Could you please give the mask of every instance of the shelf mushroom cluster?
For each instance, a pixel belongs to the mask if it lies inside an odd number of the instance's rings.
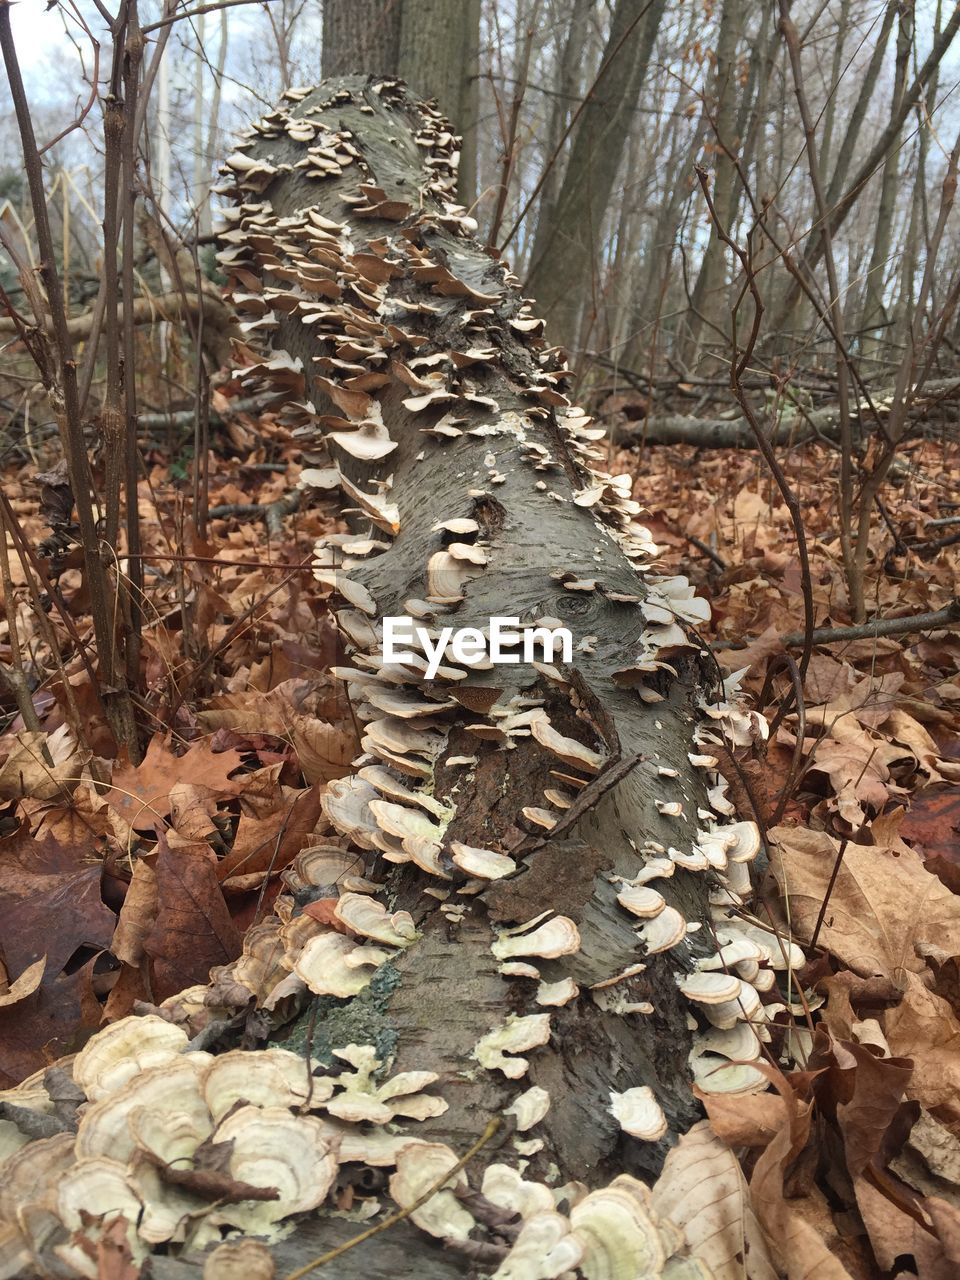
[[[279,1236],[287,1220],[324,1203],[343,1164],[393,1165],[397,1152],[420,1140],[397,1126],[443,1113],[448,1104],[431,1090],[439,1078],[433,1071],[378,1075],[383,1065],[371,1046],[347,1045],[335,1050],[342,1069],[319,1074],[298,1054],[280,1048],[212,1054],[188,1050],[187,1032],[158,1016],[125,1018],[97,1033],[77,1055],[58,1064],[79,1102],[78,1127],[30,1142],[18,1126],[5,1122],[0,1132],[0,1277],[18,1276],[35,1266],[43,1274],[53,1258],[70,1274],[97,1277],[96,1250],[84,1249],[74,1232],[94,1243],[119,1213],[125,1218],[127,1243],[138,1262],[155,1246],[189,1243],[198,1250],[219,1239],[224,1227],[270,1239]],[[55,1089],[43,1071],[0,1095],[15,1114],[30,1113],[38,1129],[53,1117],[62,1082]]]
[[[217,1057],[189,1049],[186,1032],[160,1017],[128,1017],[98,1033],[81,1052],[58,1067],[80,1100],[78,1129],[31,1141],[8,1121],[0,1131],[0,1277],[16,1277],[29,1271],[97,1278],[97,1246],[122,1216],[126,1242],[136,1263],[154,1249],[188,1244],[198,1250],[220,1241],[225,1229],[273,1241],[290,1229],[292,1218],[327,1202],[339,1174],[354,1165],[389,1170],[389,1196],[421,1230],[451,1245],[466,1244],[478,1230],[503,1228],[502,1260],[494,1275],[502,1280],[546,1280],[578,1267],[589,1280],[617,1280],[642,1274],[667,1280],[708,1280],[709,1272],[686,1255],[683,1233],[654,1211],[647,1185],[625,1174],[593,1192],[578,1182],[551,1188],[502,1163],[489,1164],[475,1190],[462,1171],[451,1180],[468,1198],[444,1189],[418,1207],[416,1200],[458,1162],[451,1148],[404,1131],[406,1125],[444,1112],[434,1071],[384,1073],[372,1045],[347,1045],[335,1051],[341,1067],[326,1072],[286,1049],[235,1050]],[[54,1114],[56,1091],[43,1071],[0,1095],[2,1101],[41,1120]],[[546,1091],[533,1086],[516,1097],[509,1110],[522,1134],[541,1122],[550,1106]],[[614,1103],[632,1124],[643,1123],[644,1103],[623,1096]],[[541,1030],[525,1030],[500,1049],[541,1042]]]
[[[320,220],[315,210],[277,219],[263,197],[256,209],[241,202],[233,217],[236,236],[224,262],[236,293],[246,283],[235,267],[269,280],[277,257],[288,274],[310,257],[329,268],[323,296],[301,296],[293,280],[283,282],[283,307],[300,315],[323,350],[306,385],[318,388],[344,416],[317,416],[333,459],[342,451],[363,462],[387,462],[397,446],[383,422],[379,393],[399,383],[402,406],[426,436],[441,445],[464,434],[490,438],[485,488],[466,492],[475,501],[503,480],[497,453],[504,436],[527,465],[538,490],[591,511],[598,527],[640,565],[657,553],[624,477],[604,473],[595,444],[603,434],[558,388],[566,373],[541,337],[542,325],[508,289],[510,273],[466,245],[471,221],[451,204],[454,137],[429,108],[418,136],[429,196],[414,212],[367,178],[352,136],[333,136],[320,119],[329,103],[318,101],[255,125],[248,140],[320,132],[329,175],[340,177],[351,163],[360,171],[356,193],[342,196],[343,217]],[[427,657],[393,667],[383,662],[377,602],[351,571],[388,548],[400,528],[400,512],[390,500],[390,477],[363,486],[340,475],[336,463],[317,476],[318,485],[333,480],[379,532],[373,536],[330,535],[317,546],[316,575],[348,602],[337,616],[354,664],[337,672],[349,685],[362,722],[364,761],[356,776],[332,785],[324,802],[326,817],[351,845],[389,863],[412,862],[429,877],[426,890],[452,914],[462,913],[464,900],[517,869],[507,851],[447,840],[456,809],[433,798],[433,776],[454,722],[481,741],[507,746],[529,735],[558,762],[542,804],[524,806],[522,817],[531,829],[550,831],[606,760],[605,750],[558,731],[540,699],[515,698],[465,712],[456,688],[469,674],[455,663],[443,664],[426,687]],[[766,729],[761,718],[740,708],[733,677],[718,701],[703,700],[708,729],[698,728],[688,761],[708,773],[707,806],[697,810],[700,829],[693,842],[645,843],[638,875],[617,892],[620,906],[636,919],[639,956],[674,950],[688,960],[688,938],[701,922],[686,920],[660,890],[676,869],[710,875],[716,911],[739,907],[749,890],[749,865],[761,847],[755,823],[737,821],[712,745],[747,742]],[[634,659],[615,673],[615,680],[651,705],[663,700],[663,678],[676,675],[676,657],[696,646],[690,630],[708,617],[709,607],[685,577],[647,575],[637,595],[611,594],[636,606],[642,621]],[[729,1087],[730,1076],[704,1060],[723,1058],[723,1035],[762,1020],[760,994],[773,988],[774,965],[758,942],[749,955],[733,961],[729,976],[723,945],[718,953],[726,994],[712,1003],[690,986],[691,1019],[718,1032],[695,1040],[692,1064],[709,1087]],[[437,546],[424,566],[425,598],[405,601],[406,611],[429,627],[464,599],[470,581],[490,563],[484,528],[469,504],[436,522]],[[536,980],[534,1003],[556,1008],[581,994],[572,975],[542,977],[537,958],[575,954],[580,945],[572,922],[556,916],[540,923],[528,921],[499,936],[493,948],[504,976]],[[317,937],[293,972],[316,990],[321,968],[341,991],[362,989],[382,949]],[[482,372],[504,360],[503,331],[527,348],[537,374],[509,384],[526,402],[520,412],[483,391]],[[549,478],[559,459],[540,429],[549,420],[579,478],[569,491]],[[519,1042],[512,1024],[493,1029],[475,1051],[514,1070],[497,1045]],[[430,327],[435,316],[454,317],[463,341],[438,348]],[[395,225],[356,248],[358,213]],[[595,592],[598,579],[564,571],[555,576],[568,592]],[[668,796],[655,802],[662,817],[687,822],[683,800]],[[640,970],[639,963],[594,988],[606,988]],[[560,951],[538,951],[543,936],[559,939]],[[544,677],[562,684],[558,670],[544,667]],[[274,353],[281,382],[291,372]],[[233,165],[241,191],[247,168]],[[382,90],[388,97],[402,92],[389,82]],[[664,780],[678,772],[662,766]]]

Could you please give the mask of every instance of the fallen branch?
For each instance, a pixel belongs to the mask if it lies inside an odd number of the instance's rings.
[[[174,291],[134,298],[133,306],[133,322],[138,325],[182,318],[185,314],[195,319],[202,313],[205,328],[209,326],[220,341],[236,329],[236,321],[232,312],[214,292],[180,294]],[[94,327],[95,311],[91,310],[67,320],[67,331],[74,341],[89,339]],[[13,316],[0,316],[0,336],[19,334],[19,329]],[[122,326],[124,305],[118,307],[118,320]]]
[[[647,444],[670,445],[683,444],[706,448],[756,448],[756,436],[744,418],[718,419],[701,419],[687,415],[675,415],[625,423],[613,429],[611,434],[614,444],[632,444],[642,440]],[[774,444],[797,444],[820,437],[832,440],[839,438],[840,414],[836,405],[804,414],[782,417],[767,437]],[[960,377],[931,382],[910,406],[909,419],[914,424],[921,423],[936,406],[960,400]],[[875,396],[876,407],[882,420],[890,413],[892,392],[886,391]]]
[[[187,429],[194,426],[196,419],[196,407],[192,405],[184,409],[140,414],[138,420],[140,428],[146,431]],[[278,395],[272,394],[233,399],[220,413],[211,409],[209,421],[211,426],[223,425],[227,420],[243,413],[256,414],[278,401]]]
[[[856,626],[815,629],[812,634],[814,645],[915,633],[921,631],[954,628],[960,623],[960,599],[955,599],[952,603],[939,611],[888,619],[879,619]],[[781,637],[786,647],[797,647],[803,644],[803,634],[792,633]]]
[[[299,508],[303,491],[298,489],[281,499],[269,504],[228,504],[210,508],[207,513],[208,519],[221,519],[244,516],[264,519],[269,534],[276,538],[282,536],[282,520]]]

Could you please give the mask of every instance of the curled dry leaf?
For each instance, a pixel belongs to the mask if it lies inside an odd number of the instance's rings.
[[[206,982],[212,967],[230,962],[241,953],[241,940],[225,902],[218,882],[216,859],[206,845],[171,848],[165,839],[160,839],[156,865],[158,901],[156,920],[142,944],[152,963],[154,997],[159,1000],[175,994],[191,983]]]
[[[787,1120],[759,1157],[750,1180],[750,1193],[754,1209],[766,1236],[772,1259],[787,1280],[809,1280],[813,1275],[819,1280],[856,1280],[840,1260],[839,1241],[823,1196],[815,1184],[808,1187],[807,1195],[786,1195],[785,1182],[795,1159],[805,1146],[810,1132],[812,1104],[799,1100],[779,1074],[773,1081],[786,1106]]]
[[[653,1207],[663,1216],[669,1218],[684,1232],[691,1255],[707,1264],[716,1280],[776,1280],[777,1274],[741,1168],[735,1154],[712,1132],[710,1122],[701,1122],[693,1126],[669,1152],[661,1175],[652,1192]]]
[[[906,845],[893,849],[848,843],[817,941],[861,977],[884,976],[901,985],[906,973],[923,973],[926,954],[942,961],[960,954],[960,900],[925,868],[919,856]],[[839,844],[824,832],[781,826],[767,833],[777,847],[771,858],[771,868],[789,902],[794,933],[800,941],[810,942],[836,861]]]
[[[900,1003],[886,1012],[883,1019],[883,1028],[893,1054],[913,1060],[913,1071],[907,1089],[907,1095],[917,1100],[960,1138],[960,1024],[949,1002],[926,988],[919,977],[909,973],[906,977],[906,990]]]

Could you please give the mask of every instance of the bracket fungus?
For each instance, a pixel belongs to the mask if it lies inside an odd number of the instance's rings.
[[[668,1121],[650,1086],[640,1086],[621,1092],[610,1092],[610,1110],[624,1132],[640,1140],[651,1142],[657,1141],[665,1135],[668,1129]]]
[[[547,1043],[550,1036],[550,1015],[546,1014],[524,1016],[510,1015],[505,1022],[480,1039],[474,1047],[473,1055],[482,1066],[489,1070],[500,1070],[508,1079],[518,1079],[525,1074],[529,1066],[528,1060],[518,1055]]]

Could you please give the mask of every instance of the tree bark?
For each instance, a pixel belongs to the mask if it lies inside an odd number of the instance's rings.
[[[617,0],[600,71],[579,119],[561,190],[553,206],[542,208],[527,282],[548,321],[552,338],[573,348],[577,343],[586,301],[594,297],[593,278],[598,261],[601,230],[635,110],[665,6],[662,0]]]
[[[353,73],[363,68],[374,69],[382,75],[397,74],[402,0],[324,0],[322,8],[322,75],[327,77]]]
[[[863,349],[866,356],[875,356],[888,344],[890,335],[886,331],[888,319],[885,286],[888,276],[896,273],[890,262],[897,194],[900,182],[900,159],[898,150],[894,149],[884,159],[876,227],[870,261],[866,276],[863,308],[859,327],[863,334]],[[913,5],[905,4],[900,10],[891,116],[897,114],[906,87],[913,36]]]
[[[920,99],[926,87],[937,72],[960,27],[960,3],[954,8],[944,29],[937,34],[931,49],[901,101],[899,108],[856,171],[852,179],[847,181],[848,166],[853,153],[842,145],[834,176],[827,191],[827,202],[831,207],[828,237],[820,229],[812,232],[800,269],[810,278],[824,254],[828,239],[836,234],[858,201],[867,183],[882,165],[897,143],[903,124]],[[774,321],[774,328],[782,328],[801,295],[800,284],[793,283],[787,292],[780,315]],[[866,112],[874,67],[873,60],[859,98]],[[852,119],[848,137],[855,137],[854,128],[860,108],[859,102]],[[900,5],[891,2],[890,25]],[[886,13],[881,38],[888,29],[888,19]],[[875,70],[877,75],[883,60],[881,56]]]
[[[736,204],[736,168],[727,151],[737,155],[739,150],[738,117],[737,49],[743,26],[742,0],[724,0],[717,39],[714,95],[710,110],[711,133],[717,140],[713,148],[714,202],[721,226],[728,231],[732,228]],[[725,282],[727,251],[715,226],[711,224],[709,240],[692,294],[688,342],[686,346],[686,364],[691,368],[695,363],[705,330],[712,320],[723,333],[728,325]]]
[[[325,77],[365,70],[384,75],[400,75],[418,96],[435,99],[463,138],[459,194],[464,203],[472,203],[476,194],[476,135],[479,91],[478,64],[480,0],[325,0],[323,8],[323,39],[322,70]]]
[[[747,891],[745,863],[727,861],[721,828],[732,809],[710,755],[728,727],[750,725],[728,701],[700,644],[673,616],[697,616],[682,579],[658,580],[641,567],[652,548],[620,486],[598,470],[587,419],[556,388],[565,376],[505,265],[472,238],[462,208],[453,204],[452,142],[444,121],[391,79],[350,77],[292,94],[246,138],[227,166],[239,189],[219,257],[251,340],[268,348],[238,373],[248,389],[283,393],[289,422],[322,429],[362,547],[332,536],[318,547],[318,572],[347,604],[336,613],[351,667],[339,670],[363,735],[359,772],[326,786],[326,848],[288,868],[274,914],[247,932],[241,959],[212,971],[210,986],[165,1000],[161,1013],[194,1033],[194,1050],[277,1040],[338,1073],[336,1052],[368,1045],[382,1068],[428,1073],[425,1118],[401,1107],[388,1126],[324,1118],[337,1140],[430,1141],[460,1156],[492,1133],[470,1162],[470,1238],[444,1233],[446,1250],[404,1226],[373,1236],[335,1268],[339,1276],[417,1273],[438,1280],[494,1267],[510,1250],[512,1222],[475,1191],[487,1165],[509,1165],[567,1213],[588,1186],[656,1172],[674,1139],[698,1116],[688,1066],[691,1015],[704,1010],[683,997],[678,983],[716,948],[708,898]],[[386,617],[411,613],[438,626],[487,628],[494,617],[562,620],[578,642],[568,660],[477,667],[451,659],[429,680],[413,655],[385,662],[379,629]],[[391,1162],[342,1154],[336,1199],[342,1210],[355,1190],[382,1220],[392,1206],[383,1189]],[[610,1110],[615,1095],[648,1085],[662,1111],[644,1120],[645,1138],[630,1135]],[[320,1208],[304,1226],[297,1263],[355,1234]],[[310,965],[312,943],[345,948],[374,973],[349,996],[329,957]],[[621,1274],[660,1274],[641,1228],[616,1236]],[[620,1202],[658,1238],[635,1183],[619,1183]],[[535,1118],[506,1110],[533,1086],[540,1090]],[[578,1248],[609,1249],[609,1241],[575,1236],[573,1218],[558,1220]],[[157,1259],[156,1276],[190,1276],[189,1264]],[[398,1264],[398,1242],[408,1242],[409,1265]],[[755,989],[734,979],[739,1000]]]

